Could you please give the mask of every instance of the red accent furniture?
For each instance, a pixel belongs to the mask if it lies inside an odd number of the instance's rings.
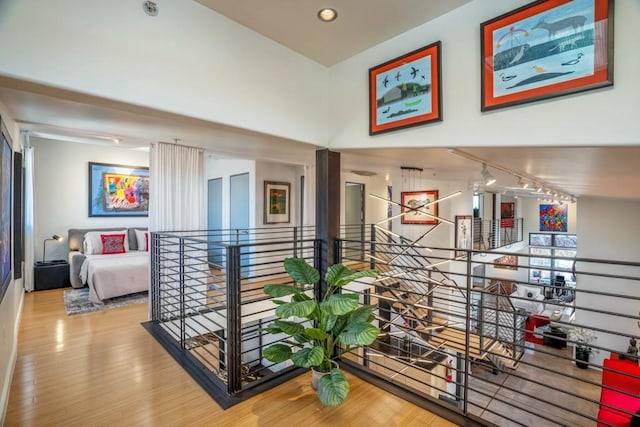
[[[620,411],[619,409],[633,413],[640,410],[640,367],[637,362],[629,359],[623,360],[616,360],[617,359],[605,359],[603,364],[602,379],[602,384],[600,402],[600,407],[597,418],[599,422],[597,427],[616,426],[623,426],[628,427],[631,419],[631,415]],[[602,405],[606,404],[610,406]]]
[[[533,333],[536,328],[542,326],[547,325],[551,322],[548,316],[540,315],[532,315],[526,319],[525,324],[525,341],[534,343],[539,344],[543,344],[543,338],[534,337]]]

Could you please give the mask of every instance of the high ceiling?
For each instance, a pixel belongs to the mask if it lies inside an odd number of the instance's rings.
[[[386,40],[394,37],[463,5],[472,0],[404,0],[394,3],[387,0],[351,0],[347,1],[327,0],[270,0],[266,1],[246,0],[195,0],[207,7],[315,61],[328,66],[335,64]],[[321,8],[334,8],[338,14],[337,19],[329,23],[321,22],[316,15]]]
[[[113,138],[121,139],[120,146],[147,146],[150,141],[169,141],[179,138],[189,145],[207,148],[214,156],[270,160],[294,164],[311,164],[314,160],[315,146],[164,112],[0,76],[0,98],[23,129],[43,138],[98,144],[114,145]],[[389,15],[383,6],[384,0],[351,0],[347,2],[304,0],[273,0],[265,1],[233,0],[197,0],[203,4],[321,63],[330,64],[350,56],[467,2],[460,0],[403,0],[402,6]],[[552,188],[574,195],[622,198],[640,200],[640,146],[620,147],[539,147],[463,148],[463,152],[527,176],[532,175]],[[445,180],[453,179],[469,184],[480,183],[481,163],[451,153],[445,148],[400,148],[388,149],[341,150],[344,171],[356,170],[374,173],[382,176],[398,171],[401,166],[423,168],[423,175]],[[515,191],[517,178],[490,168],[497,179],[500,190]],[[336,7],[339,19],[329,24],[320,23],[315,16],[319,7]],[[244,145],[238,145],[230,135],[243,134]]]

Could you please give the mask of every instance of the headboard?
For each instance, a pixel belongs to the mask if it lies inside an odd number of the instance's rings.
[[[70,251],[78,251],[83,252],[83,241],[86,233],[92,231],[119,231],[127,228],[127,236],[130,250],[138,250],[137,240],[135,235],[134,228],[119,227],[117,228],[88,228],[86,229],[72,228],[68,230],[68,245]],[[146,227],[135,227],[135,229],[142,230],[146,230]]]

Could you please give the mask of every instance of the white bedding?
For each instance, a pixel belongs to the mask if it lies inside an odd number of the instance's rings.
[[[82,282],[88,284],[90,290],[89,299],[95,303],[102,303],[102,300],[115,297],[148,290],[150,254],[146,251],[132,251],[121,254],[97,255],[87,255],[81,267],[80,276]]]

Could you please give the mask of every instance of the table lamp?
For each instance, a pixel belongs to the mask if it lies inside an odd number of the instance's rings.
[[[47,241],[55,240],[59,242],[63,241],[63,239],[62,237],[57,235],[53,235],[52,238],[48,238],[44,239],[43,246],[43,255],[42,262],[44,263],[46,260],[46,245]]]

